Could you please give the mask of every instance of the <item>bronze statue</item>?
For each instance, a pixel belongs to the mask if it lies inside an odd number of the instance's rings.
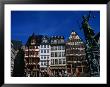
[[[94,29],[93,31],[89,24],[89,21],[91,16],[91,12],[90,11],[88,16],[82,16],[83,21],[82,22],[82,29],[83,29],[86,42],[86,55],[89,65],[90,71],[90,75],[94,77],[95,76],[100,76],[100,72],[99,57],[100,57],[99,54],[99,46],[95,38],[95,36]]]

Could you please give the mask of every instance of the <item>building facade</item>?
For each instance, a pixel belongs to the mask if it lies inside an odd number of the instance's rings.
[[[40,57],[40,71],[43,72],[45,71],[46,73],[50,65],[50,40],[48,36],[43,36],[39,49],[40,51],[39,55]]]
[[[52,36],[51,39],[51,43],[50,41],[51,47],[51,55],[50,59],[51,63],[50,64],[51,74],[54,75],[59,75],[65,73],[66,69],[66,63],[65,50],[65,44],[64,37],[62,36]]]
[[[66,43],[66,57],[67,69],[67,73],[70,75],[74,75],[75,72],[85,72],[86,71],[87,63],[85,50],[85,46],[84,43],[76,33],[77,32],[71,32],[70,36],[67,42]]]
[[[25,62],[25,68],[26,76],[32,77],[36,77],[39,76],[39,72],[40,68],[39,63],[40,60],[39,55],[39,45],[41,42],[41,37],[43,36],[38,36],[33,33],[32,36],[29,37],[25,47],[25,60],[24,58]]]

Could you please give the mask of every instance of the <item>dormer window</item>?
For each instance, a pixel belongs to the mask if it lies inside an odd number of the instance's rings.
[[[43,40],[43,43],[47,43],[47,40]]]
[[[65,40],[61,39],[61,43],[64,43],[64,41]]]
[[[36,42],[34,39],[31,41],[31,45],[34,45]]]
[[[51,40],[51,43],[55,42],[53,41],[55,40]]]
[[[57,43],[57,40],[54,40],[54,43]]]

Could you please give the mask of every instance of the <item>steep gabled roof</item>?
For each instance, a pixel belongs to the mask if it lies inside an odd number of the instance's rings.
[[[38,45],[37,46],[41,43],[43,35],[35,35],[34,33],[30,36],[29,37],[27,41],[26,46],[32,45],[31,44],[31,40],[34,39],[36,40],[36,44],[34,45]]]

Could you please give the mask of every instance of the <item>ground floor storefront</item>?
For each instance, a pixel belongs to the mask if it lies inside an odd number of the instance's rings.
[[[59,76],[63,76],[67,73],[66,68],[66,66],[52,66],[50,67],[51,75],[51,76],[55,76],[55,77]]]

